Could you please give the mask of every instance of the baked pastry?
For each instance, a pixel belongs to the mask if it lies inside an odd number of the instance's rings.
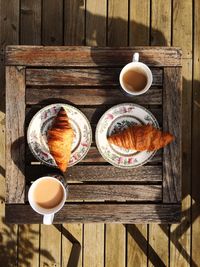
[[[151,125],[134,125],[126,129],[121,132],[114,134],[108,137],[108,142],[110,143],[126,149],[130,149],[140,151],[146,151],[144,150],[150,151],[157,150],[165,146],[171,142],[174,138],[172,134],[163,132],[156,128],[155,128]]]
[[[74,133],[70,123],[66,112],[64,108],[61,107],[61,108],[53,122],[52,128],[48,131],[47,140],[49,148],[51,154],[55,160],[59,169],[63,172],[65,172],[68,166],[71,154],[71,148],[74,136]]]

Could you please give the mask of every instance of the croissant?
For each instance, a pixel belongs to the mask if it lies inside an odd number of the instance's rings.
[[[61,108],[58,113],[55,119],[54,120],[52,127],[48,132],[47,136],[47,140],[49,148],[51,154],[55,160],[59,169],[63,172],[65,172],[68,166],[71,154],[71,148],[74,136],[74,133],[68,118],[66,111],[62,108]]]
[[[171,142],[174,138],[172,134],[163,132],[156,128],[155,128],[151,125],[134,125],[118,133],[114,134],[108,137],[108,143],[113,144],[123,148],[128,149],[140,151],[146,151],[144,150],[150,151],[157,150],[165,146]]]

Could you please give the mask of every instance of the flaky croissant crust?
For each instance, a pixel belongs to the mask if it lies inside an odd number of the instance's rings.
[[[126,149],[130,149],[140,151],[152,151],[157,150],[165,146],[171,142],[174,138],[172,134],[160,131],[159,129],[155,128],[151,125],[134,125],[120,132],[112,135],[108,137],[108,142],[110,143]]]
[[[65,172],[68,166],[71,154],[71,146],[73,141],[74,135],[74,133],[68,118],[66,111],[62,107],[54,120],[52,127],[48,132],[47,140],[48,142],[49,149],[51,154],[54,158],[57,164],[59,169],[63,172]]]

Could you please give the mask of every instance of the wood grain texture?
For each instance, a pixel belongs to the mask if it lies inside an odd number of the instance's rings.
[[[100,267],[104,266],[104,229],[105,225],[101,223],[99,224],[85,224],[84,227],[84,245],[83,243],[84,251],[84,266],[89,267]]]
[[[71,266],[81,267],[83,266],[82,261],[83,240],[82,231],[83,225],[81,224],[63,224],[62,227],[62,267]]]
[[[34,44],[34,45],[39,44],[41,44],[41,0],[36,0],[32,1],[26,0],[22,0],[20,8],[21,8],[20,13],[21,14],[20,29],[21,34],[20,35],[20,43],[23,44],[29,45]]]
[[[61,266],[61,225],[57,225],[56,227],[52,225],[43,225],[42,223],[41,227],[40,246],[40,253],[39,266]]]
[[[39,225],[35,224],[31,225],[30,224],[26,225],[19,225],[18,236],[18,266],[21,267],[25,267],[30,266],[39,267],[39,257],[40,253],[39,248],[39,240],[40,236],[39,229],[40,229]],[[45,254],[42,252],[41,250],[41,254]]]
[[[191,40],[192,32],[192,1],[188,0],[184,1],[180,0],[174,0],[173,3],[173,40],[172,45],[180,45],[181,43],[183,54],[183,58],[192,58],[192,42],[190,41],[187,42],[186,40]],[[179,30],[181,29],[179,28],[183,29],[185,30]]]
[[[181,157],[181,123],[182,119],[181,114],[181,96],[182,92],[181,79],[181,68],[164,68],[164,80],[163,97],[164,101],[163,106],[163,131],[169,131],[174,136],[174,140],[171,144],[164,148],[163,155],[163,203],[175,203],[181,201],[181,175],[182,171],[181,164],[182,164]]]
[[[5,77],[4,54],[4,49],[7,44],[18,44],[19,40],[19,0],[4,1],[0,0],[0,262],[2,266],[17,266],[17,259],[18,255],[17,251],[18,239],[18,225],[6,225],[5,220],[5,197],[6,193],[5,178],[5,171],[6,167],[5,152],[6,147],[5,140],[6,131],[5,128]]]
[[[157,266],[169,266],[169,252],[170,254],[169,247],[170,230],[169,232],[170,225],[166,225],[150,224],[149,229],[149,240],[148,249],[149,253],[148,260],[148,265],[152,267]]]
[[[199,246],[200,242],[200,227],[199,206],[200,202],[199,189],[200,182],[199,177],[200,170],[199,157],[199,148],[200,146],[199,141],[200,131],[199,127],[200,115],[200,93],[199,89],[200,81],[200,75],[199,71],[200,67],[200,50],[199,52],[200,44],[200,5],[199,1],[195,1],[195,8],[194,12],[195,17],[194,32],[194,66],[193,97],[192,108],[193,112],[192,119],[192,126],[193,124],[192,131],[192,223],[192,258],[198,267],[200,264]]]
[[[43,11],[42,18],[42,44],[45,45],[62,45],[63,43],[63,0],[43,0],[42,3],[42,13]]]
[[[84,45],[85,43],[85,0],[63,0],[64,2],[64,44],[67,45]]]
[[[68,203],[63,207],[62,212],[58,212],[55,216],[54,222],[55,224],[60,223],[64,221],[67,223],[78,222],[105,222],[132,223],[146,223],[150,222],[163,223],[174,223],[180,221],[181,212],[180,208],[180,204],[124,204],[126,203],[121,204],[88,203]],[[29,205],[13,204],[6,204],[6,223],[31,223],[41,223],[42,218],[39,214],[35,213]]]
[[[46,88],[45,90],[37,88],[31,88],[31,90],[27,89],[26,92],[26,104],[30,105],[35,104],[46,104],[44,103],[50,104],[48,99],[50,95],[54,102],[53,103],[62,101],[70,103],[74,105],[86,105],[90,106],[97,105],[112,105],[130,102],[130,97],[125,95],[122,91],[120,91],[118,87],[112,87],[108,85],[107,87],[100,86],[100,88],[92,88],[86,87],[81,89],[69,88]],[[137,96],[134,97],[134,103],[142,105],[162,105],[162,89],[160,88],[153,87],[145,93],[143,97]]]
[[[129,17],[130,15],[129,28],[129,45],[136,46],[144,45],[149,45],[149,40],[150,12],[150,1],[146,0],[141,1],[139,0],[130,0]]]
[[[171,43],[171,0],[166,0],[164,4],[162,0],[153,0],[152,3],[151,25],[151,45],[170,45]]]
[[[45,86],[46,85],[59,86],[59,85],[63,86],[68,85],[72,86],[76,85],[83,86],[103,86],[108,85],[112,86],[119,85],[119,76],[121,68],[92,68],[77,69],[79,68],[74,69],[70,68],[71,69],[41,69],[39,68],[35,69],[26,69],[26,85],[41,85]],[[155,86],[161,86],[163,81],[162,69],[158,68],[153,68],[152,71],[153,76],[153,80],[152,85]]]
[[[138,168],[128,170],[124,171],[124,169],[116,168],[110,165],[104,166],[87,165],[85,166],[77,165],[69,169],[66,175],[68,181],[90,182],[95,181],[117,181],[115,182],[124,181],[128,182],[135,181],[139,181],[143,182],[148,181],[157,182],[162,180],[162,166],[145,166]],[[28,181],[34,180],[49,172],[49,167],[42,165],[40,165],[39,169],[37,165],[33,165],[29,166],[26,166],[26,171],[27,175],[26,176]],[[54,169],[51,169],[52,172],[58,170]]]
[[[24,199],[25,180],[24,173],[24,152],[25,154],[24,145],[24,132],[25,110],[25,71],[24,67],[6,67],[6,104],[7,102],[6,111],[6,189],[6,203],[23,203]],[[18,108],[16,113],[16,101],[18,104]]]
[[[11,44],[15,45],[19,44],[19,0],[13,0],[7,1],[1,0],[0,4],[1,4],[1,24],[0,44],[2,49],[5,48],[6,45]]]
[[[82,47],[70,46],[66,47],[62,46],[57,47],[45,46],[47,47],[39,46],[9,46],[6,48],[5,61],[6,65],[16,65],[39,66],[66,66],[71,67],[75,66],[78,67],[85,66],[89,67],[96,66],[105,66],[107,67],[112,66],[119,67],[123,66],[129,62],[132,58],[133,52],[139,52],[141,61],[150,66],[158,67],[167,66],[181,66],[181,52],[179,48],[169,47],[136,47],[138,48],[130,47],[119,47],[115,48],[109,47]]]
[[[162,197],[162,185],[129,185],[123,184],[117,185],[113,184],[105,185],[102,182],[100,185],[84,184],[69,184],[68,187],[69,192],[68,197],[69,200],[85,200],[89,201],[98,200],[110,200],[123,201],[127,200],[142,201],[161,201]]]
[[[126,46],[128,43],[128,0],[121,1],[119,0],[109,0],[108,3],[108,23],[107,30],[108,38],[108,45],[111,46]]]
[[[143,224],[131,225],[129,224],[126,226],[127,230],[127,249],[126,247],[127,253],[127,267],[138,266],[147,266],[147,249],[148,243],[147,238],[148,240],[147,231],[147,225]]]
[[[105,0],[100,1],[96,0],[87,0],[86,5],[86,45],[94,46],[98,45],[99,46],[105,46],[106,44],[106,25],[107,1]]]
[[[105,266],[108,267],[116,266],[117,267],[125,267],[125,241],[126,243],[125,236],[126,230],[123,224],[107,224],[106,227],[106,231],[105,250]]]

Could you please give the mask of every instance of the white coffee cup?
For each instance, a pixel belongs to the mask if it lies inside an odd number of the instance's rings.
[[[153,78],[152,73],[148,66],[145,64],[141,62],[139,62],[139,53],[134,53],[133,56],[133,61],[124,66],[120,73],[119,79],[122,89],[127,93],[132,96],[140,95],[144,93],[149,89],[152,84]],[[124,74],[128,71],[130,70],[134,70],[135,69],[141,69],[141,70],[145,75],[147,79],[147,82],[144,88],[139,91],[130,91],[124,83],[123,78]]]
[[[43,224],[49,225],[53,223],[54,215],[56,213],[64,206],[67,196],[67,189],[63,184],[62,178],[58,178],[60,179],[50,176],[45,176],[40,178],[39,178],[35,181],[32,184],[28,192],[28,199],[31,206],[36,212],[42,215],[43,215]],[[63,197],[59,204],[56,206],[52,208],[44,208],[37,204],[35,200],[34,199],[34,191],[38,185],[41,181],[42,180],[46,179],[52,179],[59,183],[61,186],[63,190]]]

